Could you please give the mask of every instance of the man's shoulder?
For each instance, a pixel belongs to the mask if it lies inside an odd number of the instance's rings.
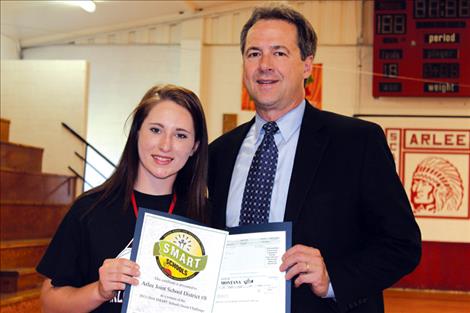
[[[354,134],[368,132],[375,132],[381,129],[380,126],[372,122],[358,118],[344,115],[328,111],[315,109],[315,111],[312,111],[310,115],[315,116],[316,122],[320,123],[323,126],[327,128],[329,132],[348,133]],[[315,123],[314,119],[313,122]]]
[[[212,151],[219,148],[223,148],[226,144],[233,144],[237,142],[241,142],[245,137],[250,128],[254,121],[253,119],[249,121],[240,125],[224,134],[220,136],[210,143],[209,148],[210,151]]]

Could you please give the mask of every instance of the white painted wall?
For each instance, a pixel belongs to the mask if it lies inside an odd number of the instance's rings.
[[[138,103],[147,90],[153,85],[161,83],[179,83],[179,47],[174,45],[150,46],[136,46],[76,45],[70,46],[51,46],[27,49],[23,51],[24,59],[31,60],[49,59],[64,60],[80,59],[88,61],[90,72],[89,77],[90,81],[88,99],[89,104],[88,127],[85,138],[93,145],[116,164],[119,159],[127,137],[126,119]],[[89,149],[90,162],[106,176],[112,172],[113,168]],[[98,185],[103,178],[90,168],[87,168],[87,180],[94,186]]]
[[[83,164],[75,157],[74,152],[85,153],[85,146],[75,139],[61,126],[61,122],[65,122],[79,132],[86,135],[87,129],[86,121],[87,111],[87,63],[83,61],[41,61],[1,60],[1,113],[2,117],[10,120],[10,142],[34,146],[44,148],[42,172],[58,174],[73,175],[68,169],[69,165],[80,173],[83,169]]]
[[[20,49],[18,41],[3,34],[1,34],[0,51],[1,49],[1,58],[2,60],[11,59],[19,59],[20,57]]]
[[[231,46],[206,46],[204,50],[204,78],[202,81],[203,95],[203,100],[206,104],[206,116],[209,134],[209,140],[211,141],[218,137],[222,132],[222,119],[224,113],[229,113],[238,114],[238,123],[240,124],[250,119],[255,113],[241,110],[242,66],[240,52],[238,46]]]

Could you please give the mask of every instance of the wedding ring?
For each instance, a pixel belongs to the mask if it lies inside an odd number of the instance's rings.
[[[309,263],[306,263],[306,273],[307,271],[308,273],[310,268]]]

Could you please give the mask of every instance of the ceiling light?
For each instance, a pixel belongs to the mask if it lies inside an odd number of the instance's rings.
[[[67,4],[81,7],[84,10],[90,13],[94,12],[96,9],[96,4],[92,1],[94,0],[81,0],[77,1],[62,1]]]

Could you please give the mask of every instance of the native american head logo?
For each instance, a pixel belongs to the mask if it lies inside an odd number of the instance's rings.
[[[442,211],[453,212],[458,211],[462,203],[464,189],[462,179],[457,169],[452,163],[441,157],[428,157],[420,162],[413,173],[410,197],[414,213],[437,213]]]

